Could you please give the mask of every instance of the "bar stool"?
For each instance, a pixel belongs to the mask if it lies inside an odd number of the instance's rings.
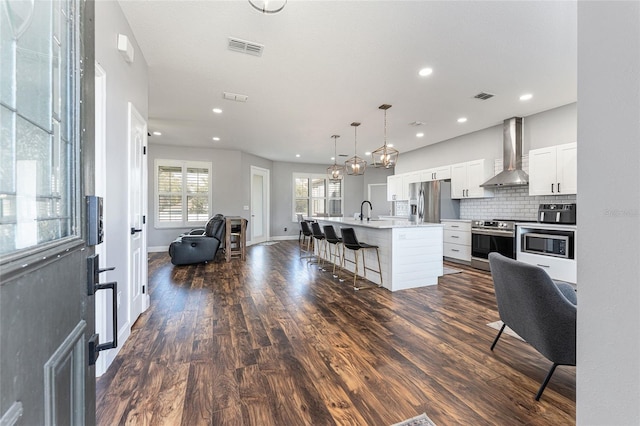
[[[364,277],[366,280],[366,269],[378,273],[380,276],[380,283],[377,287],[382,287],[382,278],[378,246],[359,242],[353,228],[341,228],[342,239],[344,248],[343,251],[343,266],[345,261],[355,263],[354,282],[354,290],[359,290],[360,288],[356,286],[356,281],[358,274],[358,253],[363,249],[363,270]],[[364,250],[370,250],[375,248],[378,264],[378,270],[366,267]],[[351,249],[354,253],[355,261],[347,260],[344,251],[344,249]]]
[[[311,227],[307,221],[301,221],[300,223],[301,231],[304,237],[302,242],[301,251],[304,251],[308,254],[304,256],[300,256],[301,259],[314,257],[310,254],[313,249],[313,233]],[[305,239],[306,237],[306,250],[304,247]]]
[[[318,222],[311,223],[311,227],[314,239],[317,240],[317,244],[316,244],[318,252],[317,257],[317,261],[318,267],[324,271],[323,265],[324,263],[324,259],[321,255],[321,250],[324,249],[324,256],[326,257],[327,253],[326,240],[325,234],[322,231]]]
[[[339,278],[339,274],[336,274],[336,256],[340,262],[340,267],[342,264],[342,258],[340,254],[340,248],[342,244],[342,238],[338,237],[333,226],[331,225],[326,225],[323,227],[326,240],[328,244],[329,259],[333,262],[333,277],[338,279],[342,282],[343,280]],[[335,250],[332,253],[331,246],[335,246]]]

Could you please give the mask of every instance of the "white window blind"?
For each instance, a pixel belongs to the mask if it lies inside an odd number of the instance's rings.
[[[211,163],[168,160],[156,160],[156,227],[184,227],[204,224],[211,217]]]

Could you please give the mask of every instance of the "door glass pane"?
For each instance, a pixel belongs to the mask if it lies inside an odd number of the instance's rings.
[[[55,1],[3,1],[0,16],[0,104],[0,122],[2,129],[0,144],[0,255],[79,234],[76,222],[79,186],[76,182],[78,135],[77,108],[78,104],[77,77],[78,62],[73,39],[65,35],[74,33],[75,3],[71,0]]]

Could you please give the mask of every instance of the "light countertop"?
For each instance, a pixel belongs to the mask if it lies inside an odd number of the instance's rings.
[[[439,223],[416,223],[406,220],[372,219],[368,222],[366,219],[362,220],[345,217],[318,217],[313,219],[315,219],[319,222],[329,222],[347,226],[359,226],[368,228],[379,229],[407,228],[424,227],[443,227],[443,225]]]
[[[520,228],[545,229],[552,230],[577,230],[577,225],[573,224],[565,224],[547,223],[525,222],[516,222],[516,226]]]
[[[467,219],[447,219],[443,218],[442,217],[441,222],[458,222],[471,223],[471,220]]]

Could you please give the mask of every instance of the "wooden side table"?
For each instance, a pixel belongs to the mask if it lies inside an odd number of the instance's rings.
[[[232,256],[239,256],[243,262],[246,258],[246,230],[247,220],[238,216],[229,216],[225,218],[226,225],[225,234],[225,252],[226,262],[230,261]]]

